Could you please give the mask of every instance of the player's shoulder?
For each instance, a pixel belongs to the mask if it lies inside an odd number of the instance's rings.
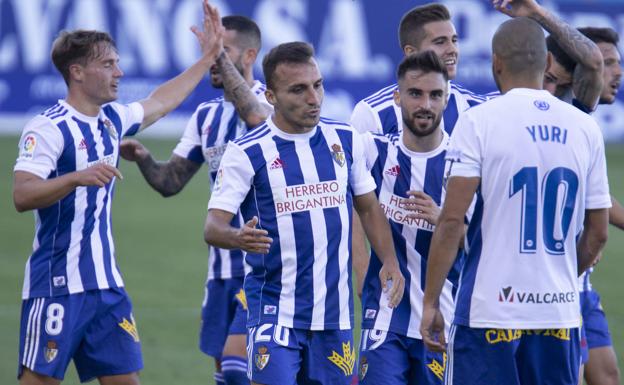
[[[319,121],[319,125],[323,128],[331,128],[335,129],[344,130],[355,131],[351,124],[341,121],[325,117],[321,117]]]
[[[58,125],[65,120],[69,119],[73,116],[72,111],[60,102],[49,108],[30,119],[25,126],[24,130],[35,129],[48,131],[52,128],[52,131],[58,131]]]
[[[484,95],[478,94],[468,89],[453,81],[450,81],[450,92],[461,97],[461,98],[482,103],[489,99]]]
[[[393,96],[395,91],[399,86],[395,83],[385,87],[362,99],[358,104],[361,106],[366,106],[374,110],[378,109],[388,101],[393,101]]]
[[[271,129],[266,120],[261,124],[252,130],[232,141],[230,143],[244,150],[263,141],[271,138]]]

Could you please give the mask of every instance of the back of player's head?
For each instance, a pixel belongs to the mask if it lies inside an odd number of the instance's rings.
[[[546,39],[546,44],[548,52],[550,52],[555,60],[569,73],[573,73],[576,63],[561,47],[553,36],[549,35]]]
[[[237,37],[238,43],[243,49],[250,48],[260,50],[261,44],[261,33],[259,28],[254,21],[247,17],[239,15],[233,15],[229,16],[222,17],[222,24],[226,30],[233,30],[237,32]]]
[[[431,50],[428,50],[423,52],[411,54],[405,57],[398,66],[397,73],[397,78],[399,81],[403,79],[408,71],[421,71],[424,73],[441,73],[447,82],[449,79],[448,73],[445,65],[439,57]]]
[[[92,30],[75,30],[73,31],[62,31],[53,43],[51,54],[51,58],[55,66],[64,78],[66,84],[69,85],[70,72],[69,70],[70,66],[77,63],[82,65],[86,65],[90,61],[98,57],[101,53],[102,46],[111,47],[116,50],[116,46],[114,41],[108,33]]]
[[[267,53],[263,59],[262,66],[267,88],[273,89],[274,85],[274,77],[277,66],[282,63],[304,64],[310,62],[314,55],[314,49],[310,44],[303,42],[290,42],[281,44],[273,48]]]
[[[587,37],[595,43],[609,43],[617,46],[619,40],[619,36],[617,32],[611,28],[587,27],[577,29]]]
[[[417,7],[416,7],[404,14],[399,25],[399,41],[401,49],[404,49],[406,45],[411,45],[418,48],[424,37],[424,25],[431,22],[446,21],[450,20],[450,14],[448,10],[444,5],[436,3],[432,3]]]
[[[518,17],[506,21],[500,25],[495,34],[492,41],[492,50],[496,57],[503,62],[508,73],[515,76],[535,75],[542,74],[542,77],[547,64],[547,51],[544,33],[540,25],[532,19],[525,17]]]

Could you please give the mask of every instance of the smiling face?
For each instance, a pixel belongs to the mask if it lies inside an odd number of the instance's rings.
[[[277,65],[273,78],[272,86],[266,92],[267,101],[274,106],[275,112],[274,118],[277,126],[284,131],[290,133],[303,133],[316,126],[320,119],[320,110],[324,94],[323,81],[315,59],[311,59],[306,63],[300,63],[284,62]]]
[[[104,43],[100,43],[96,49],[96,55],[87,61],[86,65],[74,64],[71,66],[79,66],[75,69],[72,85],[74,87],[79,87],[83,96],[91,103],[98,105],[102,105],[108,103],[117,99],[119,81],[123,74],[119,66],[119,56],[116,51],[111,45]]]
[[[448,74],[450,79],[454,79],[456,75],[459,55],[458,38],[455,27],[451,21],[437,21],[428,23],[423,26],[424,36],[418,47],[418,52],[422,52],[428,50],[434,51],[446,66]]]
[[[604,63],[603,76],[603,87],[599,103],[602,104],[612,104],[615,100],[619,88],[621,83],[622,72],[621,63],[621,57],[615,45],[610,43],[602,42],[597,44],[602,54]]]
[[[422,137],[430,135],[436,131],[440,124],[447,100],[447,83],[441,73],[433,72],[424,72],[420,70],[408,70],[403,78],[399,80],[399,89],[395,96],[395,103],[401,106],[402,119],[406,131],[417,137]]]

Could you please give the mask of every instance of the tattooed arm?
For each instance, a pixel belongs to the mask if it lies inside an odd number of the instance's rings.
[[[272,111],[270,107],[258,101],[256,95],[252,92],[250,87],[223,50],[218,57],[216,62],[222,78],[224,89],[230,100],[234,105],[239,115],[249,127],[254,127],[265,121]]]
[[[577,63],[573,76],[573,91],[577,100],[590,109],[594,109],[602,90],[602,83],[603,59],[600,51],[596,44],[586,37],[576,29],[572,27],[533,0],[508,0],[498,1],[494,0],[499,4],[495,7],[502,12],[512,17],[523,16],[532,18],[553,36],[555,40],[567,55]]]
[[[130,139],[122,141],[120,148],[120,154],[125,160],[136,162],[141,172],[148,183],[151,187],[165,197],[172,196],[180,192],[202,165],[174,154],[167,162],[158,162],[153,158],[148,149],[143,146],[140,142]]]

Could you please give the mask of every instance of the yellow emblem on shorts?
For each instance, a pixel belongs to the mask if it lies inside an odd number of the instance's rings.
[[[445,368],[446,366],[447,357],[446,353],[443,353],[443,362],[441,365],[437,360],[433,359],[431,363],[427,364],[427,367],[442,381],[443,381]]]
[[[244,290],[241,288],[237,294],[236,293],[235,297],[240,303],[244,310],[248,310],[246,296]]]
[[[353,371],[356,357],[355,352],[351,347],[350,341],[345,342],[347,343],[342,343],[343,356],[332,350],[332,355],[327,358],[342,370],[345,376],[349,376],[353,374]]]
[[[254,361],[256,366],[259,370],[263,370],[266,366],[268,363],[270,358],[270,354],[267,353],[268,351],[267,347],[263,346],[262,346],[258,348],[258,353],[255,354],[255,356]]]
[[[125,317],[123,318],[121,323],[117,324],[130,335],[131,335],[135,342],[139,342],[140,341],[135,321],[132,315],[130,315],[131,322],[126,319]]]

